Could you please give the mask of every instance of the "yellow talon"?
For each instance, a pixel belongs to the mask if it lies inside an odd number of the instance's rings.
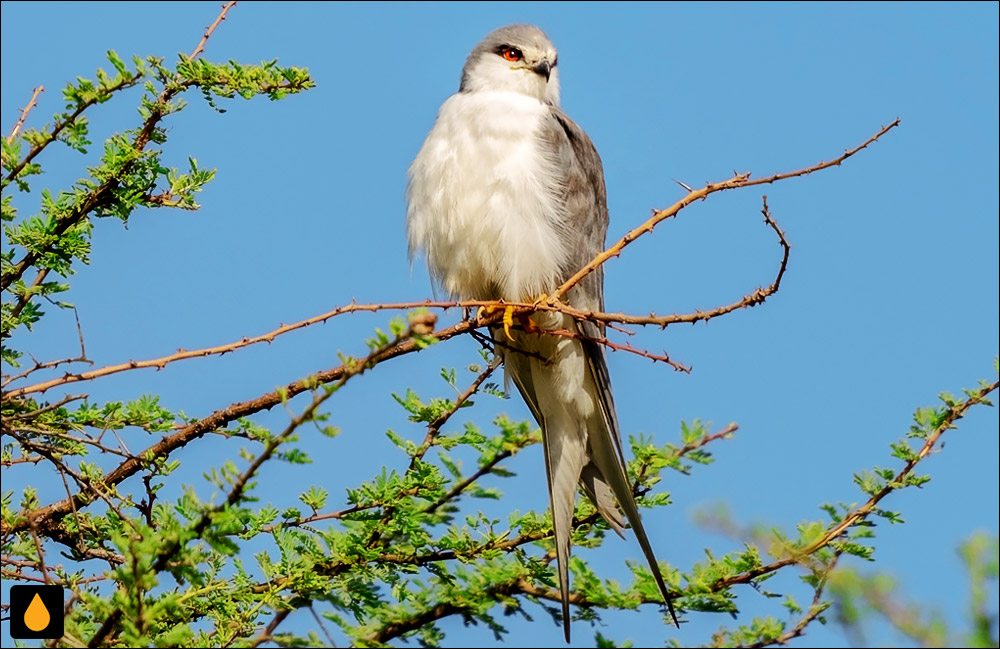
[[[504,331],[508,339],[513,343],[514,340],[510,332],[510,328],[513,324],[514,306],[507,306],[504,311],[503,319],[502,319]]]
[[[514,340],[510,332],[510,329],[513,324],[513,316],[515,307],[509,306],[504,309],[504,314],[502,320],[504,331],[508,339],[512,341]],[[495,305],[489,305],[487,306],[481,306],[477,311],[477,319],[482,321],[484,313],[490,315],[503,307]]]
[[[511,332],[511,328],[514,324],[514,314],[517,307],[513,306],[502,307],[497,305],[489,305],[487,306],[480,306],[477,311],[477,320],[484,320],[484,314],[489,315],[503,308],[504,312],[502,319],[503,328],[506,336],[511,342],[515,342]],[[519,316],[518,320],[523,328],[530,333],[539,333],[543,330],[530,318],[530,314],[525,313]],[[549,297],[543,293],[535,299],[533,303],[536,307]]]
[[[477,320],[483,320],[484,311],[488,316],[500,308],[495,305],[489,305],[487,306],[480,306],[477,311]]]

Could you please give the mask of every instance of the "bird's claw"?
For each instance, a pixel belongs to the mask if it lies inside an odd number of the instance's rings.
[[[502,319],[503,328],[506,336],[510,342],[514,340],[510,330],[513,325],[514,319],[514,313],[515,307],[511,306],[503,307],[496,305],[488,305],[486,306],[480,306],[477,312],[477,320],[482,321],[484,318],[484,313],[488,316],[503,308],[504,312]]]
[[[489,315],[503,308],[504,312],[501,320],[505,334],[508,340],[514,343],[514,339],[511,333],[511,328],[514,324],[514,314],[517,307],[513,306],[501,307],[497,305],[488,305],[486,306],[480,306],[477,311],[477,320],[482,321],[484,318],[484,314]],[[530,318],[530,314],[525,313],[519,315],[518,320],[523,329],[529,333],[541,333],[543,330]],[[534,301],[532,305],[536,307],[549,297],[543,293]]]
[[[504,309],[504,314],[502,319],[504,331],[506,336],[509,341],[514,342],[514,340],[510,332],[510,329],[513,324],[514,308],[513,306],[509,306]]]

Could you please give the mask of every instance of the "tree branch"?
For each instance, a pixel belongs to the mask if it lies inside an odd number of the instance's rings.
[[[293,418],[282,433],[268,440],[263,450],[237,478],[230,489],[225,501],[203,513],[187,534],[179,535],[168,542],[165,547],[160,549],[151,567],[153,573],[158,574],[166,568],[177,551],[190,539],[200,537],[216,515],[237,503],[241,498],[246,487],[264,463],[270,459],[275,451],[304,423],[313,419],[320,406],[352,378],[361,374],[371,368],[373,359],[382,351],[403,341],[398,338],[373,351],[366,357],[349,364],[335,386],[321,386],[314,394],[313,399],[303,412]],[[88,643],[88,647],[97,647],[108,643],[122,614],[122,610],[116,607]],[[409,330],[402,335],[409,336]]]
[[[212,34],[220,23],[226,19],[226,15],[230,9],[236,6],[237,2],[232,0],[223,5],[220,13],[212,24],[206,28],[201,40],[192,54],[188,56],[188,60],[192,61],[200,54],[204,51],[204,47]]]
[[[233,404],[191,424],[164,438],[133,457],[123,462],[103,478],[103,483],[110,486],[118,484],[141,470],[152,458],[164,458],[177,449],[202,436],[242,417],[271,408],[317,385],[340,380],[347,370],[343,364],[334,368],[322,371],[251,400]],[[73,506],[84,507],[94,500],[94,495],[81,492],[72,499],[66,499],[40,509],[22,513],[23,518],[19,518],[10,526],[2,525],[2,534],[18,532],[27,529],[32,521],[40,528],[51,532],[59,525],[59,521],[73,510]],[[371,362],[376,364],[421,349],[412,338],[400,342],[373,355]],[[465,320],[434,335],[437,340],[444,340],[467,331],[474,325]]]
[[[126,371],[151,368],[162,369],[168,364],[182,360],[226,354],[241,348],[265,342],[270,343],[279,336],[320,323],[347,313],[424,308],[450,308],[477,309],[481,307],[513,306],[524,312],[539,310],[562,312],[580,320],[589,320],[609,324],[618,323],[642,325],[654,325],[664,328],[672,324],[706,321],[743,308],[756,306],[778,291],[788,262],[790,247],[782,231],[771,217],[765,195],[762,213],[766,223],[778,236],[784,254],[775,280],[768,288],[761,288],[737,301],[709,311],[698,311],[681,315],[659,316],[636,316],[619,313],[608,313],[578,309],[562,302],[538,304],[480,300],[448,301],[430,301],[391,303],[351,304],[290,324],[282,324],[270,332],[221,345],[194,350],[179,350],[174,354],[143,361],[131,361],[80,373],[68,373],[58,378],[10,390],[3,394],[4,399],[22,397],[29,394],[42,393],[53,388],[73,383],[91,380]],[[606,338],[594,340],[612,349],[634,353],[655,361],[666,362],[679,371],[690,372],[690,368],[670,360],[668,354],[656,355],[625,344],[614,343]],[[500,321],[502,314],[474,321],[475,328],[487,327]],[[558,335],[579,336],[568,331],[557,331]]]
[[[866,518],[882,499],[905,484],[904,480],[920,462],[929,456],[937,442],[946,430],[952,428],[955,422],[963,417],[969,408],[984,401],[985,397],[1000,387],[1000,381],[984,386],[970,395],[967,399],[956,407],[949,408],[947,414],[941,424],[929,434],[923,446],[916,456],[905,463],[904,467],[877,493],[870,498],[865,504],[849,513],[840,523],[834,526],[820,539],[801,551],[804,555],[810,555],[829,544],[840,536],[848,529]]]
[[[848,150],[842,155],[828,162],[821,162],[813,166],[790,172],[775,174],[765,178],[750,180],[750,173],[738,174],[728,180],[718,183],[710,183],[700,189],[693,191],[669,208],[655,212],[651,218],[641,225],[628,233],[612,246],[601,253],[560,286],[556,291],[549,295],[547,300],[551,305],[561,298],[576,284],[611,258],[619,256],[624,248],[641,236],[653,230],[657,224],[674,216],[696,200],[704,200],[710,195],[717,192],[771,183],[790,178],[807,175],[834,166],[838,166],[843,162],[875,142],[901,122],[898,118],[890,124],[881,128],[877,133],[855,148]]]
[[[29,102],[22,110],[19,118],[9,134],[6,138],[6,142],[8,145],[12,143],[19,133],[31,109],[37,105],[36,100],[38,96],[44,89],[44,85],[40,85],[33,89],[33,93]]]
[[[100,102],[109,96],[123,89],[133,87],[143,76],[137,72],[136,74],[125,78],[120,82],[108,88],[104,94],[98,95],[78,105],[76,109],[62,120],[56,122],[51,132],[46,134],[44,140],[32,146],[25,158],[12,168],[3,180],[4,184],[8,184],[15,179],[26,166],[50,144],[56,140],[61,132],[68,126],[72,125],[86,109]],[[1,287],[6,288],[7,283],[3,283]]]

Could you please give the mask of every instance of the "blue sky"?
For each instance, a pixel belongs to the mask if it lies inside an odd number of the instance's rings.
[[[694,369],[690,377],[620,352],[608,358],[623,432],[674,441],[682,419],[740,424],[736,439],[716,445],[714,466],[665,480],[675,505],[646,514],[645,523],[659,557],[685,569],[705,555],[737,549],[740,542],[699,528],[694,515],[725,502],[735,519],[791,529],[798,521],[821,518],[818,503],[861,500],[851,474],[874,465],[893,466],[887,445],[906,433],[914,407],[935,404],[936,394],[993,378],[998,342],[998,4],[788,4],[472,3],[354,5],[285,2],[239,4],[209,42],[205,58],[249,62],[272,59],[310,68],[318,88],[281,102],[226,102],[221,116],[193,94],[190,109],[168,120],[167,162],[181,167],[189,154],[220,173],[200,196],[201,211],[134,214],[127,231],[114,221],[97,223],[92,263],[71,279],[90,358],[102,365],[239,340],[347,303],[419,300],[432,294],[422,260],[408,266],[403,222],[405,174],[444,99],[456,90],[464,56],[486,32],[512,22],[534,22],[546,30],[560,51],[563,109],[589,133],[604,160],[611,220],[608,239],[615,239],[684,194],[672,178],[696,187],[747,170],[758,176],[810,165],[856,145],[898,116],[902,126],[845,165],[802,179],[721,195],[690,208],[605,266],[608,311],[679,313],[730,302],[772,281],[781,254],[759,216],[762,192],[793,247],[783,289],[764,305],[701,325],[640,332],[629,342],[668,353]],[[77,75],[92,77],[107,51],[168,57],[193,50],[219,3],[3,3],[1,122],[6,133],[38,83],[47,88],[28,124],[38,126],[62,107],[58,90]],[[875,568],[896,573],[908,597],[935,604],[950,622],[961,626],[968,595],[955,547],[975,530],[998,531],[998,411],[981,407],[946,436],[946,448],[925,465],[934,480],[921,490],[895,495],[887,506],[903,513],[906,526],[879,526]],[[415,439],[422,436],[389,395],[412,385],[426,397],[450,395],[437,369],[464,366],[478,359],[473,341],[462,339],[386,364],[330,404],[341,437],[304,442],[317,463],[304,468],[270,467],[261,478],[261,495],[284,507],[312,483],[337,494],[401,460],[383,434],[389,428]],[[337,363],[336,352],[360,353],[362,339],[389,314],[348,316],[220,359],[184,361],[159,372],[121,374],[86,386],[93,399],[124,399],[157,392],[166,407],[198,416]],[[697,614],[677,633],[650,610],[607,617],[609,637],[659,644],[668,636],[697,643],[729,619]],[[546,507],[541,451],[536,447],[515,460],[499,511]],[[42,359],[72,355],[78,342],[71,316],[54,313],[20,344]],[[202,486],[201,470],[235,455],[237,446],[213,439],[180,454],[191,483]],[[137,122],[135,93],[90,112],[93,132],[101,136]],[[640,558],[632,536],[584,554],[603,575],[625,578],[624,558]],[[87,159],[55,153],[35,189],[66,187],[100,152],[95,145]],[[561,644],[561,631],[541,613],[535,625],[514,624],[509,644]],[[467,416],[487,428],[495,412],[530,418],[521,401],[484,399]],[[489,631],[446,621],[449,646],[493,643]],[[799,646],[831,646],[847,641],[834,629],[813,629]],[[747,614],[766,610],[763,598],[747,587],[739,600]],[[590,645],[593,633],[578,622],[573,644]],[[274,411],[259,420],[280,427],[288,416]],[[900,641],[880,628],[872,643]],[[305,614],[288,622],[306,629],[313,621]]]

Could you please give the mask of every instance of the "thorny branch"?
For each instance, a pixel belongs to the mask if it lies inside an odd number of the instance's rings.
[[[103,99],[119,91],[133,86],[141,80],[142,75],[137,73],[124,78],[118,83],[108,88],[104,94],[97,95],[90,99],[81,103],[72,113],[55,123],[51,131],[47,132],[43,140],[33,145],[25,157],[13,167],[3,179],[4,184],[11,182],[16,179],[22,170],[50,144],[55,141],[61,132],[66,128],[76,123],[76,121],[85,110],[98,103]]]
[[[44,85],[40,85],[33,89],[33,93],[29,102],[21,112],[19,118],[6,139],[6,144],[11,144],[20,131],[31,109],[37,105],[36,100],[38,96],[44,89]]]
[[[7,391],[3,397],[14,398],[46,391],[55,387],[137,369],[153,368],[162,369],[169,363],[192,358],[220,355],[248,346],[265,342],[269,343],[279,336],[349,313],[422,308],[452,308],[475,309],[492,306],[512,306],[525,313],[537,310],[562,312],[577,319],[612,324],[654,325],[663,328],[673,324],[707,321],[743,308],[756,306],[778,291],[789,260],[790,247],[784,234],[770,214],[766,196],[764,196],[762,213],[766,224],[777,234],[783,253],[777,276],[771,285],[757,290],[732,303],[708,311],[660,316],[653,314],[642,316],[582,310],[557,300],[562,295],[590,272],[614,256],[618,256],[623,248],[640,236],[652,231],[657,223],[678,213],[698,198],[705,199],[711,193],[804,175],[839,164],[877,140],[899,123],[898,119],[861,145],[830,162],[822,162],[812,167],[751,181],[748,174],[738,175],[722,183],[711,184],[693,192],[670,208],[658,212],[644,224],[630,232],[612,247],[601,253],[562,286],[547,301],[540,304],[477,300],[358,304],[352,303],[292,324],[283,324],[271,332],[221,345],[194,350],[179,350],[174,354],[143,361],[130,361],[86,372],[68,373],[61,377]],[[689,368],[670,360],[668,354],[658,355],[634,347],[613,342],[605,338],[597,341],[612,349],[630,352],[657,361],[666,362],[679,371],[690,372]],[[477,326],[487,326],[500,320],[500,315],[478,321]],[[568,331],[558,331],[557,335],[577,335]]]
[[[212,24],[208,26],[196,48],[188,58],[193,61],[196,57],[204,51],[204,47],[211,36],[220,23],[226,19],[226,15],[237,3],[235,0],[231,0],[223,5],[220,13]]]
[[[195,83],[178,79],[176,83],[168,84],[149,108],[149,114],[132,143],[132,148],[137,152],[142,151],[151,140],[159,122],[167,115],[169,102],[179,93]],[[54,239],[63,235],[111,197],[118,184],[117,178],[110,178],[97,187],[69,214],[59,219],[51,233]],[[60,130],[73,123],[86,108],[98,102],[101,98],[97,97],[82,104],[65,120],[56,125],[46,141],[35,145],[25,158],[10,171],[4,182],[12,181],[29,162],[50,142],[54,140]],[[37,262],[41,252],[30,249],[11,269],[0,277],[0,289],[5,289],[20,278],[26,270]],[[203,49],[205,43],[215,28],[235,2],[229,2],[223,8],[215,23],[207,30],[197,48],[189,58],[193,60]],[[142,75],[137,72],[110,88],[105,94],[110,95],[119,90],[133,85],[139,81]],[[128,165],[121,170],[122,175],[127,169]],[[26,294],[20,299],[28,299]]]
[[[962,418],[969,408],[985,401],[986,397],[1000,387],[1000,381],[987,385],[971,393],[965,401],[953,408],[949,408],[941,424],[928,435],[924,445],[914,459],[907,462],[888,484],[861,506],[855,508],[834,525],[818,540],[805,548],[786,548],[788,556],[738,575],[719,579],[711,585],[712,589],[729,587],[733,585],[750,583],[764,575],[772,573],[784,567],[807,561],[810,556],[822,548],[831,547],[852,527],[863,521],[875,508],[878,503],[890,493],[901,488],[918,463],[928,457],[944,432],[954,426],[955,422]]]
[[[407,471],[412,471],[432,446],[441,429],[447,422],[479,389],[500,365],[499,358],[495,358],[451,404],[445,411],[428,424],[425,438],[411,459]],[[381,507],[392,508],[390,503],[375,502],[362,505],[357,505],[338,511],[325,514],[316,514],[312,516],[276,525],[268,525],[261,529],[266,532],[283,527],[297,527],[324,520],[339,519],[357,512]],[[403,492],[399,496],[413,495],[417,494]],[[426,511],[433,511],[432,507]]]
[[[920,462],[928,457],[945,431],[953,427],[954,423],[963,417],[968,409],[975,405],[983,402],[988,395],[1000,387],[1000,381],[985,386],[974,392],[963,402],[956,407],[950,408],[943,422],[928,435],[922,448],[886,485],[863,505],[857,508],[844,517],[841,522],[833,527],[820,539],[801,551],[803,555],[808,555],[823,547],[831,544],[849,529],[865,519],[875,508],[879,502],[889,494],[899,488]]]
[[[877,133],[855,148],[848,150],[842,155],[828,162],[821,162],[813,166],[790,172],[775,174],[765,178],[750,180],[750,173],[737,174],[728,180],[718,183],[709,183],[700,189],[692,191],[669,208],[655,212],[651,218],[637,228],[633,229],[612,246],[600,254],[565,282],[549,296],[548,301],[552,303],[564,296],[576,284],[611,258],[619,256],[624,248],[641,236],[653,230],[657,224],[676,215],[683,209],[697,200],[704,200],[711,194],[722,191],[772,183],[785,179],[807,175],[834,166],[838,166],[846,160],[877,141],[892,129],[899,125],[901,119],[897,118],[890,124],[881,128]]]
[[[789,260],[790,247],[782,231],[771,217],[765,196],[762,212],[766,223],[778,236],[783,255],[775,281],[766,288],[760,288],[737,301],[709,311],[698,311],[689,314],[662,316],[636,316],[577,309],[565,303],[541,304],[475,300],[360,304],[352,303],[292,324],[283,324],[268,333],[217,346],[193,350],[180,350],[168,356],[142,361],[130,361],[86,372],[68,373],[58,378],[10,390],[4,393],[4,398],[14,398],[46,391],[55,387],[137,369],[163,369],[167,364],[186,359],[225,354],[250,345],[273,342],[278,336],[321,323],[343,314],[359,312],[375,312],[385,310],[407,310],[419,308],[468,308],[473,309],[498,305],[513,306],[526,312],[537,310],[563,312],[577,319],[614,324],[654,325],[664,328],[672,324],[691,323],[709,320],[743,308],[756,306],[778,291]],[[606,338],[594,340],[612,349],[630,352],[655,361],[665,362],[679,371],[690,373],[690,368],[670,360],[668,354],[656,355],[626,344],[614,343]],[[475,329],[497,323],[500,315],[476,321],[464,320],[460,323],[472,323]],[[565,330],[556,330],[548,334],[576,337],[581,335]],[[460,333],[466,333],[471,330],[464,326]],[[438,337],[452,330],[446,329],[439,333]]]

